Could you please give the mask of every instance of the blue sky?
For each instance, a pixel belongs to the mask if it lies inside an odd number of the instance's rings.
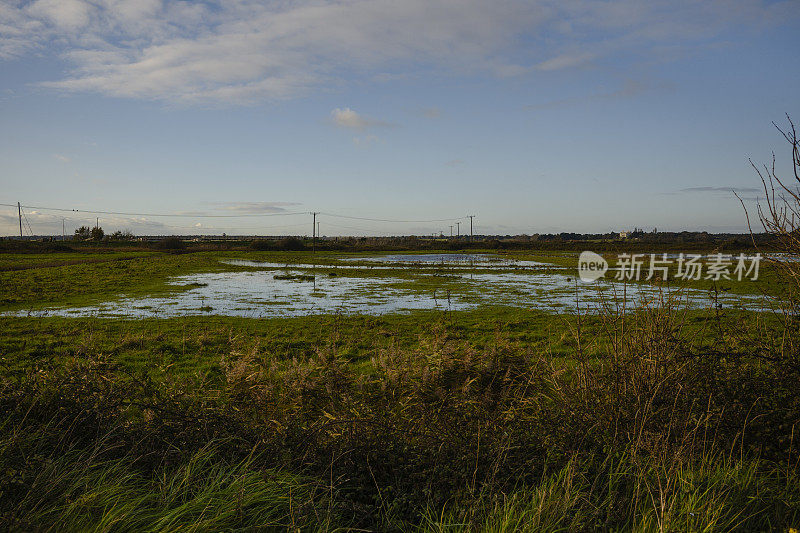
[[[451,222],[412,222],[475,215],[476,233],[602,232],[637,227],[671,230],[745,231],[745,219],[732,187],[753,207],[759,182],[747,159],[768,162],[774,149],[782,171],[789,156],[771,122],[785,123],[785,113],[800,118],[799,1],[735,0],[722,2],[532,1],[359,0],[296,2],[185,2],[101,0],[0,1],[0,203],[119,212],[190,214],[186,217],[101,215],[105,230],[128,229],[138,234],[207,233],[310,234],[310,211],[319,211],[322,235],[448,233]],[[25,209],[34,233],[60,232],[63,212]],[[0,207],[0,235],[17,234],[16,208]],[[67,231],[94,220],[94,215],[67,214]],[[280,214],[271,217],[213,218],[202,215]],[[384,222],[333,217],[329,214],[411,222]]]

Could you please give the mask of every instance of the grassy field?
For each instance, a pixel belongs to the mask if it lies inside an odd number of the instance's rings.
[[[183,290],[167,282],[174,276],[197,273],[250,270],[254,268],[221,263],[227,259],[244,259],[282,264],[314,264],[323,267],[343,264],[343,259],[379,254],[350,254],[331,252],[313,254],[309,252],[257,252],[223,251],[184,253],[109,251],[103,253],[75,254],[0,254],[0,283],[0,310],[39,309],[46,306],[83,306],[125,296],[155,295]],[[686,287],[707,291],[730,292],[736,294],[773,294],[779,289],[779,282],[769,264],[763,264],[758,281],[723,280],[715,282],[709,280],[671,281],[665,284],[657,281],[651,283],[658,286]],[[510,259],[538,261],[556,268],[564,268],[562,272],[573,277],[577,276],[577,253],[569,252],[539,254],[514,252],[496,255]],[[390,271],[346,272],[350,276],[390,276],[414,281],[419,290],[432,290],[445,281],[444,277],[434,280],[417,276],[413,270],[398,269]],[[641,284],[650,284],[642,279]]]
[[[76,531],[357,530],[388,531],[720,531],[787,530],[800,524],[800,459],[796,434],[800,426],[800,360],[796,321],[780,314],[676,309],[668,304],[625,314],[564,315],[496,305],[460,312],[427,311],[379,316],[329,315],[265,319],[213,316],[133,320],[125,319],[0,317],[0,523],[4,529]],[[248,269],[219,263],[221,258],[246,258],[273,262],[312,261],[332,269],[341,254],[250,252],[155,253],[142,257],[110,253],[105,260],[55,266],[43,258],[27,257],[28,269],[0,271],[0,311],[47,305],[78,305],[128,295],[162,294],[186,289],[166,284],[170,277],[188,273]]]

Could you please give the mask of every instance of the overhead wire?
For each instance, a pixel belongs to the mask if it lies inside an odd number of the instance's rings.
[[[57,216],[63,219],[82,222],[90,219],[79,215],[109,215],[123,217],[169,217],[192,218],[251,218],[310,214],[304,211],[269,213],[219,214],[175,213],[144,213],[136,212],[62,208],[4,203],[0,203],[0,206],[11,207],[17,207],[42,211],[52,211],[60,213],[73,213],[79,217],[69,217],[62,215],[48,215],[48,213],[40,213],[46,216]],[[326,212],[319,212],[317,214],[335,218],[376,222],[405,224],[410,223],[426,223],[449,222],[467,220],[467,216],[436,219],[389,219],[348,215]],[[305,226],[305,223],[280,225],[241,227],[242,226],[229,227],[181,226],[165,225],[169,228],[214,231],[241,230],[260,230],[286,228]],[[395,232],[389,232],[370,228],[356,227],[326,222],[330,226],[338,228],[389,235],[398,234]],[[135,224],[146,224],[151,221],[134,219],[130,221]],[[25,221],[29,232],[33,235],[32,227],[25,215]]]
[[[240,229],[260,229],[283,228],[306,226],[305,222],[301,223],[272,225],[266,226],[230,226],[222,227],[216,226],[212,227],[204,226],[199,227],[195,226],[185,226],[169,225],[168,228],[185,229],[208,229],[217,230]],[[57,222],[63,220],[80,223],[93,221],[91,217],[73,217],[61,215],[56,215],[45,213],[32,213],[48,217],[53,217],[48,220],[46,219],[47,223]],[[133,218],[126,219],[133,224],[147,224],[149,221],[138,220]]]
[[[393,233],[379,230],[375,230],[371,228],[362,228],[343,225],[336,224],[328,222],[326,222],[326,226],[331,226],[337,228],[347,229],[366,232],[375,232],[380,233],[386,235],[393,235]]]
[[[99,214],[129,216],[173,217],[202,218],[233,218],[256,217],[283,216],[307,214],[307,211],[271,213],[224,214],[198,214],[176,213],[144,213],[124,212],[82,209],[73,209],[50,207],[21,205],[21,207],[46,211],[70,212],[79,213]],[[0,203],[0,206],[17,207],[17,204],[12,204]]]
[[[449,218],[439,219],[417,220],[384,219],[376,218],[342,215],[325,212],[320,212],[320,214],[333,217],[360,220],[381,222],[400,223],[422,223],[443,222],[461,220],[468,218],[466,216]]]
[[[26,214],[24,210],[21,210],[25,224],[27,227],[30,236],[34,236],[33,231],[31,226],[27,218]]]

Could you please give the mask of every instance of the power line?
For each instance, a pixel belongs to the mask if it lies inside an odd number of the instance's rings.
[[[325,212],[321,212],[321,214],[338,218],[342,218],[360,220],[381,222],[400,223],[422,223],[445,222],[460,220],[467,218],[466,216],[441,219],[417,220],[384,219],[364,217],[341,215]]]
[[[30,236],[33,236],[34,234],[31,226],[24,211],[22,211],[22,214],[26,225],[29,232]]]
[[[293,228],[302,226],[306,226],[306,223],[296,223],[292,224],[264,225],[253,226],[251,225],[245,226],[190,226],[169,224],[164,226],[165,228],[187,230],[195,230],[199,231],[206,230],[219,231],[242,230],[259,230]],[[69,221],[76,224],[83,224],[88,225],[91,221],[90,216],[80,216],[74,217],[42,213],[38,215],[45,219],[38,219],[38,223],[49,224],[53,224],[62,223],[62,234],[64,229],[64,222]],[[148,225],[159,224],[154,221],[144,221],[129,217],[110,221],[114,226],[129,226],[134,228],[139,225]],[[30,225],[24,212],[20,210],[20,229],[22,232],[23,225],[27,229]]]
[[[475,215],[468,215],[468,217],[470,220],[470,236],[469,240],[471,243],[473,236],[473,219]]]
[[[374,232],[389,236],[389,235],[393,235],[392,232],[381,231],[379,230],[375,230],[371,228],[364,228],[342,225],[326,222],[326,225],[336,228],[347,229],[366,232]]]
[[[327,212],[310,212],[304,211],[273,213],[221,214],[152,213],[148,213],[64,208],[1,203],[0,206],[18,207],[20,218],[20,233],[22,233],[23,219],[28,230],[32,236],[33,230],[22,208],[44,212],[35,214],[46,217],[57,217],[62,219],[62,234],[64,220],[71,220],[75,222],[86,222],[98,215],[109,215],[130,218],[128,223],[135,224],[153,225],[155,221],[138,220],[134,217],[169,217],[192,218],[242,218],[284,216],[312,214],[313,218],[312,222],[313,226],[312,234],[315,238],[319,235],[318,228],[317,215],[323,215],[335,218],[387,223],[425,223],[452,222],[460,228],[460,223],[468,218],[472,221],[472,215],[450,218],[418,220],[408,219],[387,219],[346,215]],[[175,226],[168,224],[164,228],[203,231],[244,230],[255,230],[280,229],[304,226],[301,224],[284,224],[265,226],[252,226],[248,227],[240,226],[218,227],[212,226]],[[330,224],[331,227],[349,229],[363,232],[390,235],[397,233],[344,225]],[[62,213],[72,213],[74,217],[45,213],[51,211]]]
[[[263,226],[186,226],[178,226],[170,225],[166,227],[174,229],[216,230],[256,230],[267,229],[290,228],[303,226],[305,227],[308,223],[300,223],[298,224],[277,225]]]
[[[248,214],[190,214],[168,213],[145,213],[123,212],[94,210],[58,208],[52,207],[32,206],[22,205],[23,208],[51,211],[112,215],[129,216],[173,217],[202,218],[231,218],[254,217],[282,216],[306,214],[308,212],[291,212]],[[0,206],[17,207],[13,204],[10,204],[0,203]]]
[[[33,231],[25,213],[22,209],[21,205],[18,201],[17,205],[19,221],[20,237],[21,239],[23,236],[23,219],[28,231],[31,237],[33,235]]]
[[[315,252],[316,244],[316,226],[317,228],[316,219],[317,214],[320,214],[317,212],[311,212],[313,218],[312,221],[312,252]]]
[[[307,214],[309,212],[301,211],[291,212],[269,213],[229,214],[197,214],[175,213],[147,213],[125,212],[83,209],[74,209],[39,206],[22,205],[23,208],[51,211],[109,215],[132,216],[173,217],[200,218],[231,218],[254,217],[285,216]],[[444,222],[468,219],[468,216],[454,217],[438,219],[416,220],[388,219],[342,215],[326,212],[318,212],[318,214],[340,218],[371,221],[397,223],[421,223]],[[0,206],[17,207],[17,204],[12,204],[0,203]]]

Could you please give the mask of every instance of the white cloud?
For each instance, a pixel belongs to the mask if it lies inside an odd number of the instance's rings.
[[[52,89],[183,103],[241,104],[295,96],[352,80],[370,80],[387,73],[397,77],[426,73],[516,76],[601,62],[619,52],[651,53],[658,46],[707,44],[727,30],[749,27],[764,32],[770,24],[787,23],[797,19],[796,1],[732,0],[724,2],[610,0],[606,2],[543,0],[403,0],[301,0],[296,2],[235,0],[200,2],[157,0],[8,0],[0,6],[0,60],[36,54],[56,54],[70,64],[66,77],[41,84]]]
[[[61,154],[53,154],[53,157],[58,160],[64,163],[68,163],[71,162],[71,158]]]
[[[363,129],[367,127],[368,121],[349,108],[341,109],[337,108],[331,111],[331,119],[336,126],[354,129]]]
[[[333,124],[339,127],[356,130],[364,130],[368,128],[379,127],[387,127],[393,125],[390,123],[361,115],[349,108],[337,108],[331,111],[330,117]]]
[[[46,21],[56,27],[69,31],[77,31],[88,25],[91,19],[92,9],[92,5],[81,0],[37,0],[25,9],[32,17]]]

